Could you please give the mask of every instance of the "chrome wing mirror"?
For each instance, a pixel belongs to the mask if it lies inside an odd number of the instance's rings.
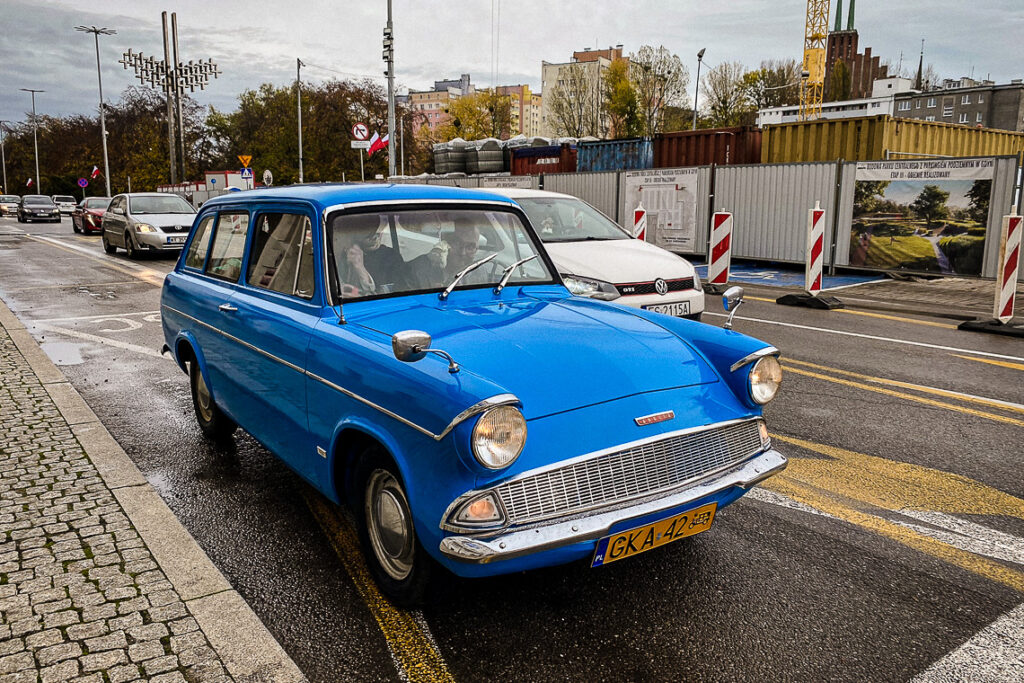
[[[393,351],[396,359],[405,362],[416,362],[425,357],[427,353],[433,353],[446,359],[449,363],[448,372],[457,373],[460,368],[450,355],[444,351],[430,348],[432,340],[428,333],[417,330],[406,330],[395,333],[391,338]]]
[[[728,318],[724,325],[724,329],[732,329],[733,318],[740,305],[744,303],[744,291],[742,287],[738,286],[734,286],[727,289],[723,295],[723,307],[729,314]]]

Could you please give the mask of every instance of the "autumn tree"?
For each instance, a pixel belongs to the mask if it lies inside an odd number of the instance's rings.
[[[603,79],[604,99],[605,112],[608,118],[610,135],[615,138],[630,138],[644,135],[644,125],[638,103],[637,94],[633,84],[630,79],[630,65],[626,59],[617,59],[612,62]]]
[[[605,130],[603,125],[600,78],[599,73],[596,78],[588,72],[600,68],[598,62],[574,63],[561,67],[556,85],[543,95],[550,100],[550,108],[553,117],[552,126],[557,136],[583,137],[587,136],[604,137]]]
[[[667,107],[684,107],[687,103],[687,92],[689,84],[689,73],[679,57],[663,46],[656,48],[645,44],[629,57],[630,75],[640,111],[643,135],[651,137],[656,133],[664,131],[664,115]]]
[[[705,118],[710,127],[726,127],[742,125],[749,122],[753,111],[744,88],[743,78],[745,70],[740,62],[724,62],[709,70],[703,81],[703,90],[705,97]]]
[[[502,95],[491,89],[484,89],[468,95],[464,95],[450,101],[446,107],[448,119],[436,128],[435,133],[439,140],[448,140],[458,137],[468,140],[488,138],[508,139],[512,128],[511,115],[511,96]]]
[[[799,61],[791,60],[766,60],[761,62],[759,68],[746,72],[742,80],[744,92],[751,106],[756,110],[799,103],[801,68]]]
[[[834,64],[830,73],[829,79],[826,85],[825,101],[842,101],[850,98],[852,87],[851,73],[845,61],[839,58]]]

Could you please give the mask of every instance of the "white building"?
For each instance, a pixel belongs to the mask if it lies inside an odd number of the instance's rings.
[[[830,102],[823,102],[821,119],[838,119],[880,115],[884,114],[892,116],[895,114],[895,97],[899,94],[913,92],[913,81],[905,78],[895,77],[875,80],[872,86],[872,97],[859,99]],[[798,104],[762,109],[758,111],[757,126],[762,127],[768,125],[795,122],[799,120],[800,108]]]

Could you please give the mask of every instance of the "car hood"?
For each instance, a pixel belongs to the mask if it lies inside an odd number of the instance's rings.
[[[673,333],[620,307],[585,299],[569,297],[547,299],[521,295],[513,300],[477,301],[460,305],[438,301],[436,295],[418,296],[411,307],[350,317],[351,321],[389,336],[401,330],[419,329],[432,335],[432,347],[448,352],[465,372],[471,372],[504,388],[522,399],[524,416],[532,419],[632,395],[719,381],[715,372],[697,352]]]
[[[179,226],[183,225],[188,226],[192,225],[196,214],[132,214],[131,219],[138,223],[147,223],[156,227]]]
[[[695,271],[690,263],[677,255],[637,239],[600,240],[577,242],[565,242],[545,243],[546,248],[560,272],[595,278],[615,284],[652,281],[657,278],[670,279],[692,277]]]

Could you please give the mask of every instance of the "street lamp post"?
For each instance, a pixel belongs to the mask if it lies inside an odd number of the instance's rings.
[[[304,183],[303,153],[302,144],[301,87],[302,87],[301,76],[301,67],[305,65],[300,58],[296,58],[296,67],[297,77],[296,81],[297,103],[298,152],[298,164],[299,184]]]
[[[38,192],[41,191],[41,179],[39,176],[38,151],[37,132],[37,124],[35,104],[35,94],[45,92],[44,90],[20,88],[21,91],[31,92],[32,105],[33,139],[34,143],[35,165],[35,180]]]
[[[94,34],[96,51],[98,84],[100,102],[99,106],[101,125],[101,132],[104,166],[104,178],[106,186],[106,196],[112,196],[111,192],[109,166],[107,144],[107,135],[105,127],[105,117],[99,49],[98,41],[99,35],[112,35],[116,34],[116,30],[105,28],[98,28],[94,26],[76,26],[74,30]]]
[[[9,189],[7,184],[6,171],[6,166],[4,146],[6,135],[6,129],[5,124],[9,123],[9,121],[0,120],[0,164],[2,164],[3,174],[2,173],[3,187],[3,193],[9,193]]]
[[[388,168],[389,176],[395,176],[396,170],[395,145],[396,147],[395,129],[394,69],[393,29],[392,16],[392,0],[387,1],[387,23],[384,31],[383,56],[387,64],[388,94]]]
[[[698,62],[698,66],[696,78],[695,92],[695,96],[693,109],[692,130],[696,130],[697,120],[697,101],[699,93],[699,86],[700,70],[703,56],[704,56],[706,48],[702,48],[697,54]]]

